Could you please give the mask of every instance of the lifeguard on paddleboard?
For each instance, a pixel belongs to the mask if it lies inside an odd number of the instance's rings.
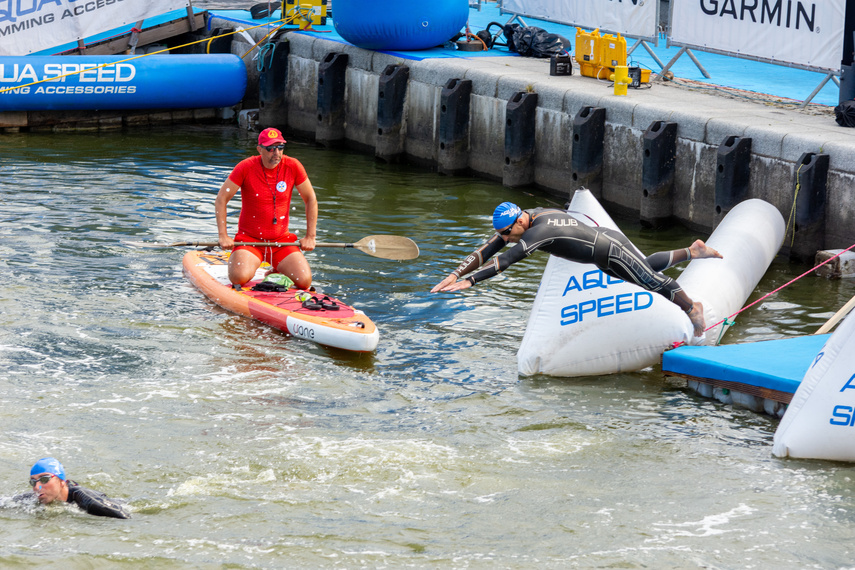
[[[192,283],[211,300],[227,310],[256,319],[295,336],[321,344],[353,351],[368,352],[375,350],[379,340],[379,332],[368,316],[340,300],[324,295],[312,286],[312,272],[303,252],[320,247],[354,248],[373,256],[394,260],[414,259],[419,255],[418,246],[407,237],[382,235],[368,236],[354,243],[316,243],[318,211],[317,197],[305,169],[299,161],[284,154],[285,142],[279,129],[267,128],[258,135],[257,155],[241,161],[222,184],[215,201],[218,240],[214,242],[178,242],[170,244],[136,244],[162,247],[199,246],[207,250],[187,252],[183,260],[184,272]],[[306,228],[302,239],[289,230],[290,201],[295,188],[305,204]],[[235,238],[229,236],[227,224],[227,205],[239,190],[241,195],[241,210]]]

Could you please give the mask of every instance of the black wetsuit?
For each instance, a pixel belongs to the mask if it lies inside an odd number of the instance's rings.
[[[72,480],[68,480],[68,497],[66,502],[75,504],[90,515],[127,519],[131,518],[131,515],[125,510],[123,506],[110,499],[103,493],[82,487]],[[37,499],[36,493],[32,492],[16,496],[12,500],[19,501]]]
[[[530,228],[524,232],[516,246],[497,256],[490,263],[484,264],[507,244],[499,234],[494,234],[489,241],[467,257],[453,273],[459,278],[474,271],[468,278],[472,284],[491,278],[537,250],[542,250],[561,258],[580,263],[592,263],[608,275],[636,284],[645,289],[663,295],[686,311],[692,310],[692,302],[675,281],[659,272],[675,264],[689,259],[688,249],[656,253],[646,258],[622,233],[613,230],[587,226],[564,210],[548,208],[538,208],[523,211],[531,216]]]
[[[88,513],[94,515],[126,519],[130,518],[130,514],[118,503],[110,499],[103,493],[81,487],[75,482],[69,480],[68,483],[69,492],[67,502],[74,503],[79,507]]]

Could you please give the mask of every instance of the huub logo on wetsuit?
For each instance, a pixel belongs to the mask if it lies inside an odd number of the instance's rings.
[[[575,218],[569,217],[569,219],[548,219],[546,224],[558,227],[571,226],[578,226],[579,224]]]

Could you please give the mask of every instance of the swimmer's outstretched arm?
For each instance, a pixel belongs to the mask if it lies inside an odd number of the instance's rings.
[[[487,242],[471,254],[451,273],[431,289],[432,293],[443,291],[450,291],[449,286],[457,283],[461,276],[466,275],[482,266],[488,260],[501,250],[506,244],[504,240],[498,234],[494,234]]]

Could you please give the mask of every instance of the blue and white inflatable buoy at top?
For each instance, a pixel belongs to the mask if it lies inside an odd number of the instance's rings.
[[[465,26],[469,13],[468,0],[332,0],[332,18],[335,29],[343,39],[361,48],[375,50],[423,50],[442,45],[453,37]]]
[[[693,336],[693,328],[686,314],[663,296],[606,275],[593,265],[577,263],[551,256],[544,272],[518,353],[518,372],[523,375],[542,374],[567,377],[608,374],[641,369],[658,363],[664,351],[680,341],[689,344],[715,343],[722,331],[722,323],[699,338]],[[724,259],[701,259],[692,261],[677,280],[691,298],[703,304],[705,321],[708,326],[719,322],[740,309],[766,271],[783,242],[785,226],[781,213],[769,203],[755,199],[742,202],[730,211],[706,242],[721,253]],[[581,222],[620,231],[590,191],[581,188],[574,196],[569,209]]]
[[[195,109],[229,107],[242,101],[247,85],[247,71],[242,58],[232,54],[184,54],[178,55],[125,56],[115,55],[89,56],[0,56],[0,111],[169,109],[188,108]]]

